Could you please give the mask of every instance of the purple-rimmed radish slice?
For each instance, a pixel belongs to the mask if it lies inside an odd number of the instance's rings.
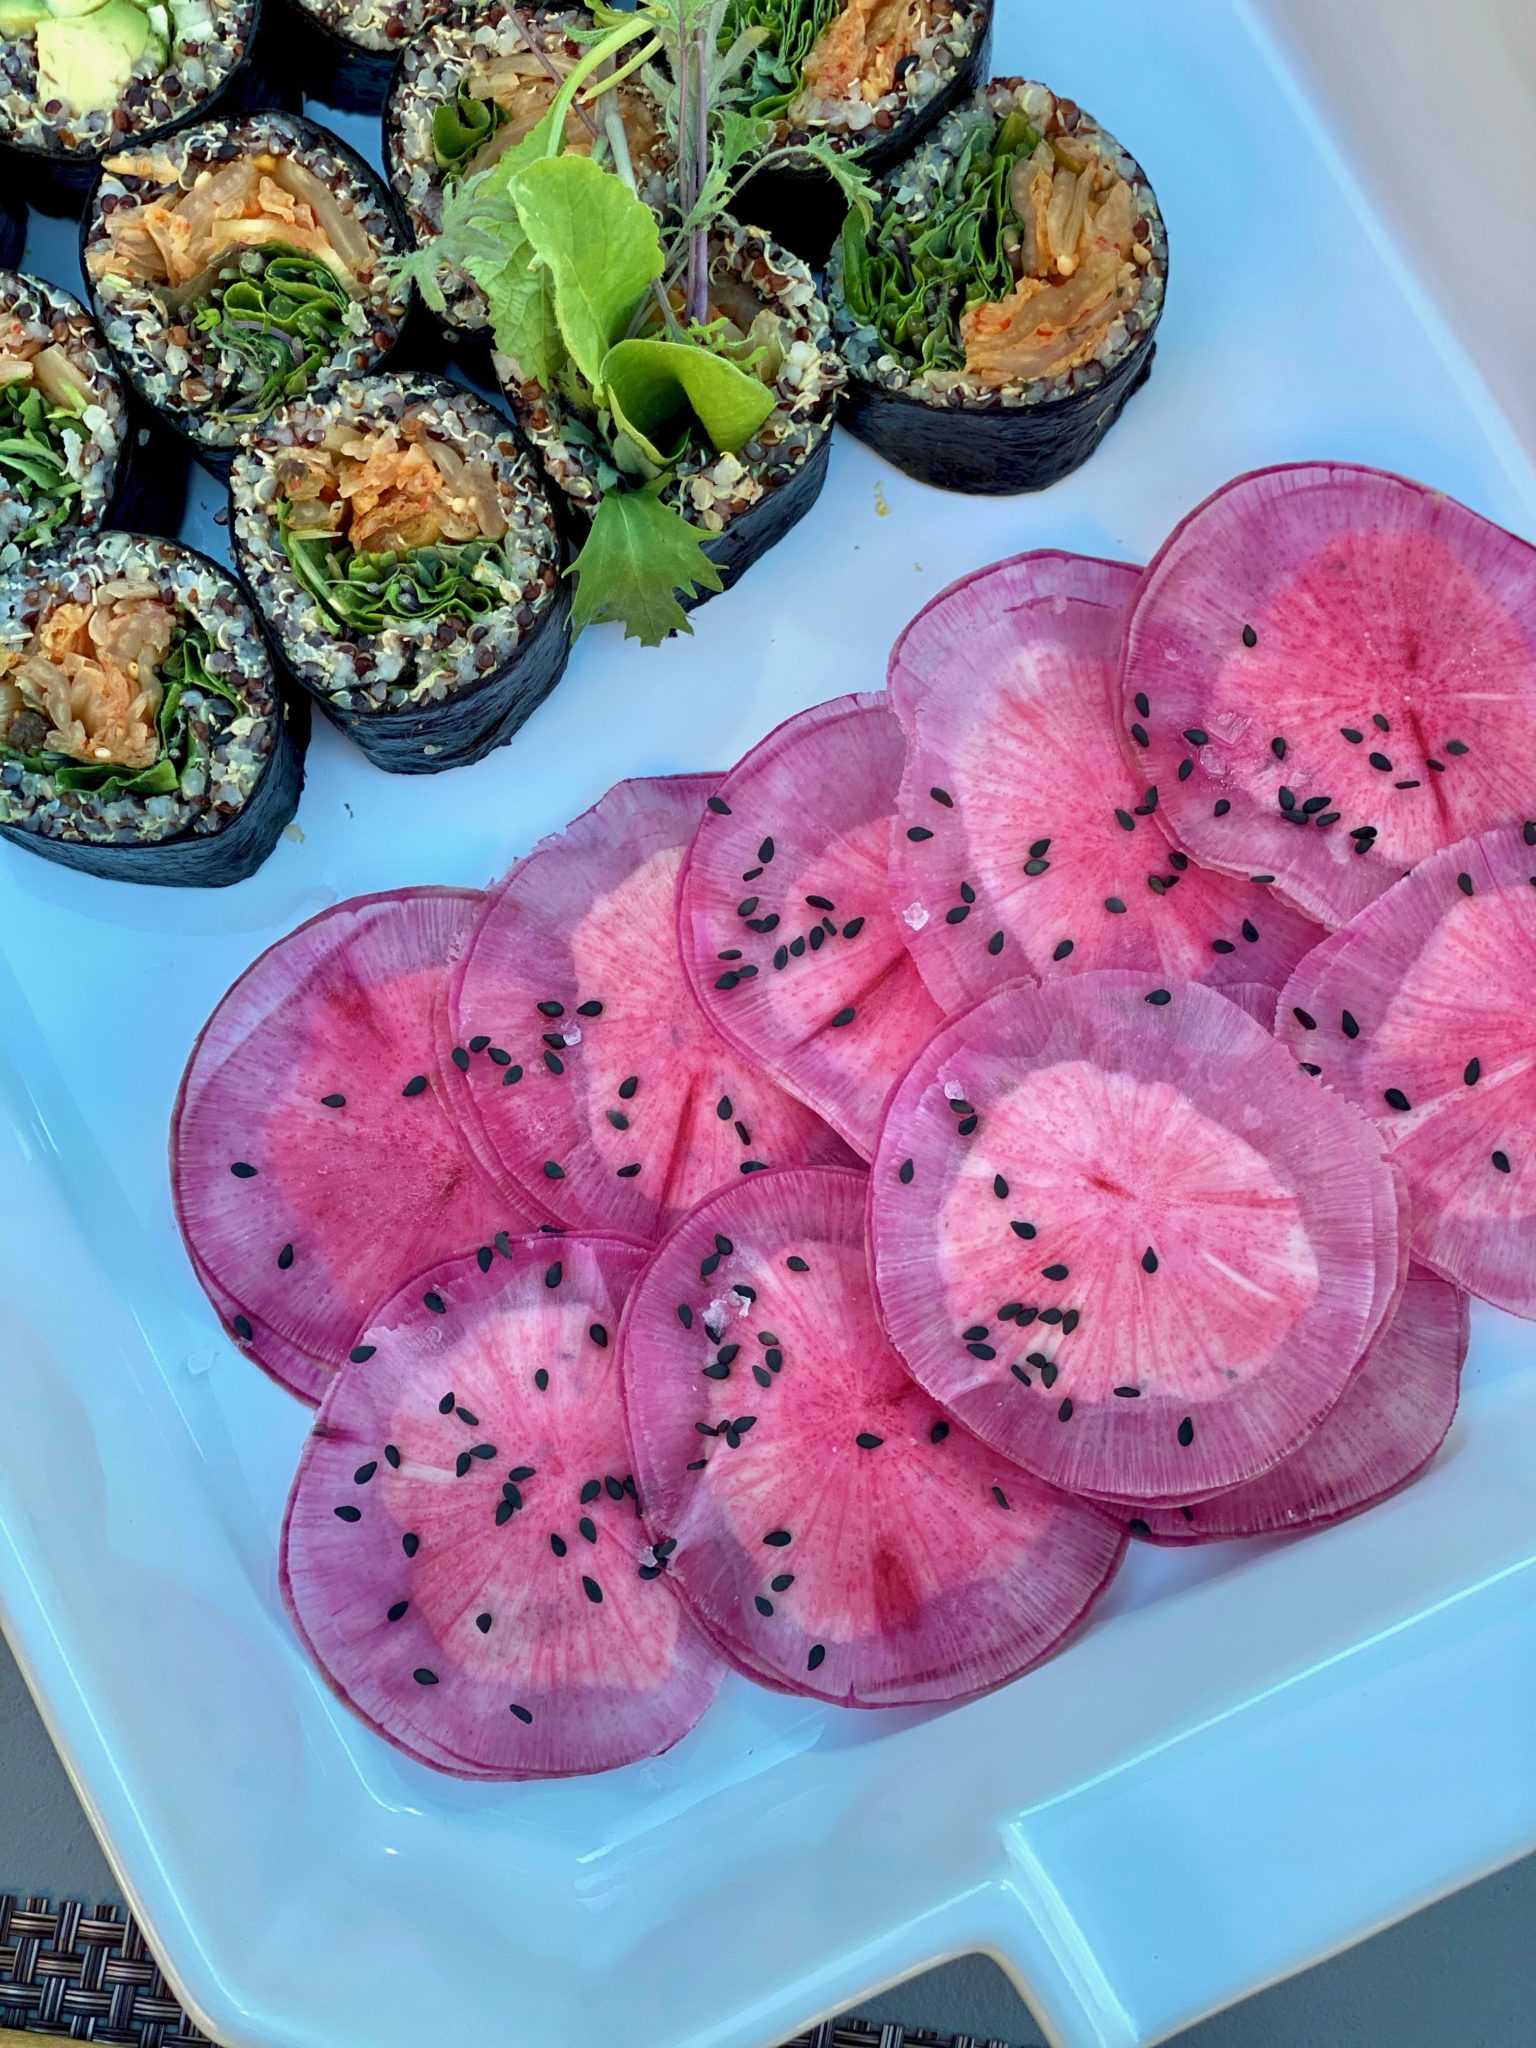
[[[193,1265],[216,1307],[244,1349],[303,1400],[318,1401],[371,1310],[415,1267],[537,1221],[537,1212],[503,1199],[479,1170],[443,1107],[433,1073],[449,951],[467,930],[484,899],[474,891],[423,888],[352,899],[312,919],[262,954],[221,1000],[196,1043],[181,1084],[171,1131],[171,1175],[178,1219]]]
[[[1164,827],[1199,861],[1238,875],[1268,874],[1282,893],[1330,927],[1342,924],[1422,859],[1464,837],[1527,815],[1536,750],[1536,549],[1441,493],[1390,473],[1339,463],[1303,463],[1250,473],[1223,487],[1183,520],[1144,573],[1127,634],[1122,683],[1123,740],[1138,777],[1158,786]]]
[[[533,1235],[429,1269],[406,1283],[363,1332],[367,1368],[341,1375],[329,1390],[293,1484],[284,1529],[281,1583],[296,1626],[336,1693],[382,1735],[428,1763],[473,1775],[523,1779],[603,1770],[661,1753],[692,1728],[716,1691],[721,1667],[670,1591],[639,1518],[624,1435],[615,1343],[623,1303],[645,1259],[644,1248],[615,1237]]]
[[[458,960],[450,989],[451,1058],[462,1079],[453,1103],[476,1154],[504,1186],[570,1224],[656,1237],[708,1189],[775,1164],[848,1159],[847,1149],[822,1119],[728,1049],[693,1000],[680,963],[676,922],[676,885],[685,850],[720,778],[687,776],[623,781],[567,829],[541,842],[493,891]],[[717,982],[751,979],[757,968],[744,958],[719,963]]]
[[[676,1587],[722,1653],[760,1683],[838,1703],[870,1707],[966,1699],[1014,1677],[1056,1647],[1108,1582],[1122,1557],[1122,1532],[1104,1512],[1047,1488],[956,1425],[911,1379],[882,1333],[869,1285],[864,1234],[867,1175],[843,1169],[786,1169],[718,1190],[683,1220],[657,1251],[626,1307],[620,1356],[630,1443],[647,1521]]]
[[[1125,600],[1116,585],[1128,565],[1058,550],[1035,550],[1009,558],[1005,564],[987,565],[943,588],[908,622],[895,642],[887,663],[887,694],[904,730],[911,731],[919,704],[946,671],[948,653],[954,648],[953,631],[965,619],[965,592],[971,584],[979,585],[978,602],[987,605],[990,582],[1000,567],[1009,570],[1009,608],[1025,631],[1029,621],[1060,614],[1066,605],[1103,605],[1120,614]]]
[[[1307,957],[1281,996],[1278,1028],[1300,1062],[1374,1118],[1407,1185],[1414,1256],[1473,1294],[1527,1318],[1536,1318],[1536,907],[1536,820],[1468,839],[1428,859]]]
[[[990,996],[938,1032],[892,1094],[871,1178],[871,1240],[876,1288],[888,1332],[920,1381],[981,1436],[1051,1482],[1098,1496],[1175,1504],[1255,1478],[1293,1449],[1338,1399],[1394,1296],[1400,1255],[1394,1182],[1378,1131],[1350,1105],[1310,1086],[1284,1048],[1226,998],[1198,984],[1150,985],[1144,977],[1105,972]]]
[[[684,865],[678,896],[679,939],[693,994],[722,1038],[824,1117],[864,1158],[872,1152],[880,1109],[893,1079],[940,1020],[900,937],[891,911],[888,860],[891,823],[905,750],[901,729],[883,694],[836,698],[789,719],[748,754],[718,787],[716,804],[705,809]]]
[[[1335,1407],[1295,1451],[1259,1479],[1181,1507],[1140,1507],[1129,1525],[1133,1533],[1159,1543],[1184,1544],[1313,1528],[1355,1515],[1405,1486],[1423,1470],[1444,1440],[1455,1414],[1468,1338],[1467,1296],[1425,1269],[1413,1269],[1393,1317],[1378,1334]]]
[[[1168,840],[1157,822],[1163,791],[1134,776],[1118,744],[1121,633],[1140,573],[1129,565],[1081,559],[1068,586],[1037,597],[1038,558],[1025,556],[976,572],[934,600],[904,634],[892,665],[909,697],[908,746],[892,841],[890,889],[898,921],[929,990],[949,1013],[1004,982],[1111,967],[1238,988],[1251,1004],[1263,986],[1277,991],[1318,934],[1316,926],[1262,885],[1202,870]]]

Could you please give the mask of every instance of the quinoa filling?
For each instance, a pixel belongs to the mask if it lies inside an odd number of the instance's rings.
[[[23,649],[0,652],[0,755],[49,778],[58,790],[165,796],[179,789],[199,747],[184,699],[189,691],[202,691],[239,705],[237,693],[209,673],[210,642],[202,626],[176,610],[156,584],[129,575],[101,583],[85,602],[60,603],[40,619]]]
[[[87,414],[100,410],[99,399],[87,377],[60,344],[28,329],[14,313],[0,330],[0,541],[27,544],[46,539],[80,514],[85,484],[84,461],[90,435]]]
[[[1104,134],[1079,117],[1064,127],[1059,112],[1071,103],[1049,101],[1051,129],[1048,134],[1019,106],[977,121],[958,115],[930,150],[915,189],[902,189],[866,232],[851,218],[844,232],[838,267],[843,298],[853,319],[869,326],[896,362],[940,387],[957,377],[983,394],[1061,378],[1112,353],[1155,262],[1151,230],[1122,155]]]
[[[294,155],[260,151],[202,168],[192,184],[122,202],[104,216],[104,236],[89,247],[85,261],[92,277],[150,286],[164,310],[167,342],[188,359],[179,394],[185,404],[214,421],[232,425],[262,418],[284,399],[299,395],[351,344],[368,335],[372,323],[365,301],[378,265],[370,239],[354,213]],[[158,156],[109,158],[106,169],[120,177],[175,179],[175,169]]]
[[[326,427],[317,445],[284,447],[276,456],[276,515],[281,543],[295,578],[325,614],[350,635],[448,618],[467,622],[484,617],[503,603],[512,572],[503,545],[508,529],[491,466],[476,456],[466,459],[416,416],[359,429],[340,422]]]

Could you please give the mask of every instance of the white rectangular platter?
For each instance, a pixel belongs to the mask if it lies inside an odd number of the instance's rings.
[[[444,1781],[395,1754],[334,1705],[283,1620],[274,1571],[279,1514],[309,1417],[225,1344],[179,1252],[163,1163],[169,1106],[193,1032],[229,981],[274,937],[344,895],[412,882],[483,883],[624,775],[725,765],[792,709],[882,680],[886,648],[910,612],[958,572],[1045,543],[1142,561],[1180,514],[1231,473],[1271,461],[1326,454],[1401,468],[1536,536],[1536,475],[1354,179],[1348,141],[1299,90],[1259,16],[1226,0],[1079,0],[1053,8],[1002,0],[994,67],[1041,77],[1089,107],[1148,165],[1168,219],[1173,268],[1154,377],[1086,469],[1041,497],[984,502],[927,491],[840,435],[822,504],[739,588],[699,613],[694,635],[649,654],[602,628],[581,642],[563,684],[512,746],[475,768],[429,780],[386,778],[322,728],[295,831],[251,882],[209,895],[109,885],[0,849],[0,1617],[135,1909],[194,2015],[229,2048],[414,2048],[425,2039],[520,2048],[757,2048],[945,1956],[993,1952],[1066,2048],[1138,2048],[1536,1845],[1536,1327],[1479,1312],[1461,1419],[1428,1479],[1374,1514],[1298,1544],[1234,1545],[1183,1557],[1137,1549],[1083,1640],[1013,1688],[953,1713],[844,1714],[731,1684],[698,1730],[665,1759],[591,1782],[496,1788]],[[223,552],[206,479],[189,537]],[[68,282],[69,237],[55,228],[34,252]]]

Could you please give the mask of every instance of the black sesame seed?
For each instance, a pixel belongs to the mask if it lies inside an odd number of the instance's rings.
[[[1066,1397],[1061,1401],[1057,1413],[1058,1421],[1065,1422],[1070,1420],[1073,1412],[1073,1404],[1070,1397]]]
[[[950,1425],[945,1421],[941,1420],[934,1423],[930,1431],[930,1441],[935,1444],[942,1442],[950,1432]]]
[[[547,1390],[549,1382],[549,1374],[547,1369],[541,1367],[536,1370],[534,1377],[536,1387],[541,1392]]]
[[[1113,1388],[1114,1396],[1121,1398],[1134,1399],[1140,1397],[1140,1389],[1133,1386],[1124,1385]]]
[[[902,1184],[910,1184],[913,1179],[915,1170],[914,1161],[908,1157],[901,1165],[898,1170],[898,1178]]]
[[[1148,1246],[1144,1252],[1141,1261],[1142,1269],[1149,1275],[1157,1272],[1159,1264],[1158,1258],[1154,1248]]]
[[[418,1096],[425,1091],[428,1086],[428,1078],[424,1075],[416,1075],[407,1082],[402,1090],[402,1095],[406,1097],[413,1097]]]
[[[847,1006],[833,1016],[831,1023],[834,1028],[844,1027],[854,1021],[856,1011],[854,1006]]]
[[[345,1106],[347,1098],[343,1093],[333,1093],[320,1098],[322,1105],[333,1109]]]
[[[336,1507],[333,1511],[336,1517],[348,1523],[355,1523],[361,1520],[361,1510],[355,1506],[349,1505],[342,1505]]]
[[[934,836],[930,829],[919,826],[909,827],[906,835],[909,841],[919,843],[930,839]]]
[[[1406,1112],[1411,1108],[1410,1102],[1403,1090],[1396,1088],[1389,1088],[1384,1093],[1384,1099],[1390,1107],[1401,1112]]]
[[[1155,989],[1146,995],[1145,1000],[1148,1004],[1158,1007],[1166,1006],[1171,1003],[1171,992],[1165,989]]]
[[[391,1605],[387,1611],[387,1619],[391,1622],[395,1622],[402,1618],[408,1610],[409,1602],[403,1599]]]
[[[1104,908],[1112,914],[1125,914],[1126,906],[1122,899],[1112,896],[1104,900]]]
[[[825,1647],[818,1642],[811,1647],[807,1660],[807,1670],[816,1671],[825,1659]]]
[[[799,1273],[810,1271],[808,1262],[803,1258],[796,1255],[791,1255],[786,1260],[786,1265],[789,1270]]]
[[[546,1288],[553,1289],[560,1286],[563,1275],[563,1266],[561,1261],[555,1261],[547,1268],[544,1278]]]
[[[231,1326],[236,1336],[243,1341],[251,1341],[254,1334],[252,1323],[242,1314],[237,1314],[231,1318]]]
[[[1491,1162],[1497,1171],[1504,1174],[1508,1174],[1512,1171],[1510,1161],[1506,1153],[1501,1150],[1495,1150],[1491,1155]]]
[[[422,1296],[424,1306],[432,1313],[440,1315],[446,1313],[446,1306],[440,1294],[433,1291],[429,1291]]]
[[[785,1547],[792,1541],[790,1531],[780,1529],[776,1529],[766,1533],[762,1540],[764,1544],[773,1547]]]
[[[230,1168],[232,1175],[237,1178],[244,1179],[256,1177],[258,1170],[255,1166],[243,1161],[233,1162]]]
[[[1481,1074],[1480,1059],[1475,1057],[1468,1061],[1464,1069],[1463,1079],[1465,1084],[1469,1086],[1475,1085],[1479,1081]]]
[[[859,1448],[872,1449],[880,1447],[884,1440],[881,1436],[867,1431],[857,1433],[855,1441]]]
[[[418,1667],[412,1675],[417,1683],[424,1686],[436,1685],[439,1681],[437,1675],[427,1667]]]
[[[1287,741],[1282,737],[1277,736],[1271,740],[1271,751],[1276,759],[1282,761],[1286,758],[1287,748]]]
[[[1341,1027],[1345,1036],[1352,1040],[1357,1038],[1360,1034],[1360,1028],[1357,1021],[1348,1009],[1341,1011]]]
[[[1217,800],[1212,814],[1217,817],[1222,817],[1228,814],[1231,809],[1230,800],[1223,798]]]
[[[1057,944],[1052,955],[1053,961],[1058,962],[1066,959],[1074,949],[1074,941],[1070,939],[1064,939]]]
[[[1037,1235],[1036,1228],[1031,1222],[1015,1220],[1010,1223],[1010,1228],[1017,1237],[1026,1241],[1031,1240]]]
[[[1192,758],[1186,757],[1178,764],[1177,777],[1180,782],[1188,780],[1194,770],[1194,762]]]
[[[603,1597],[601,1588],[595,1580],[589,1576],[583,1575],[582,1583],[584,1592],[589,1601],[595,1604],[600,1604]]]
[[[620,1099],[625,1100],[631,1100],[637,1091],[639,1084],[638,1077],[631,1075],[620,1083],[617,1092]]]
[[[477,1249],[476,1259],[479,1270],[483,1273],[488,1272],[493,1261],[494,1254],[490,1246],[483,1246]]]
[[[1258,637],[1255,629],[1250,624],[1244,623],[1241,636],[1243,644],[1250,648],[1256,646]]]
[[[947,791],[937,786],[930,788],[930,797],[936,802],[947,808],[953,808],[953,798]]]
[[[545,1160],[543,1167],[544,1176],[551,1180],[563,1180],[566,1176],[566,1172],[563,1166],[553,1160]]]
[[[1316,1018],[1300,1006],[1293,1006],[1293,1015],[1305,1030],[1311,1031],[1317,1028]]]
[[[1043,1277],[1056,1282],[1063,1280],[1069,1276],[1069,1267],[1061,1262],[1042,1268]]]
[[[418,1554],[420,1546],[419,1536],[413,1532],[406,1532],[402,1537],[402,1550],[407,1558],[413,1558]]]
[[[861,915],[847,921],[842,930],[842,936],[846,939],[851,939],[857,937],[864,927],[865,917]]]
[[[1458,886],[1464,895],[1471,897],[1474,893],[1474,884],[1470,875],[1462,871],[1457,877]]]
[[[470,1064],[470,1055],[467,1049],[460,1046],[452,1048],[451,1057],[454,1065],[462,1072],[467,1072]]]

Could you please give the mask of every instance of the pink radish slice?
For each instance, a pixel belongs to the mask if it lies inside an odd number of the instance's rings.
[[[900,728],[883,695],[851,695],[822,704],[789,720],[751,751],[718,787],[716,807],[705,810],[684,865],[678,898],[680,945],[693,994],[721,1038],[809,1105],[866,1158],[872,1150],[881,1106],[892,1080],[941,1019],[906,952],[891,912],[888,881],[890,823],[905,749]],[[741,980],[740,964],[754,964],[757,974]]]
[[[1536,749],[1536,549],[1440,493],[1389,473],[1346,464],[1309,462],[1250,473],[1221,488],[1178,526],[1144,574],[1126,637],[1122,705],[1126,748],[1138,777],[1159,786],[1162,824],[1198,861],[1236,875],[1272,874],[1280,891],[1331,928],[1345,922],[1419,861],[1465,836],[1527,815]]]
[[[721,1668],[667,1587],[637,1515],[623,1431],[616,1340],[622,1304],[645,1258],[644,1248],[614,1237],[534,1235],[509,1242],[505,1254],[462,1256],[416,1276],[379,1312],[361,1338],[371,1356],[332,1383],[301,1461],[284,1522],[282,1589],[298,1629],[337,1694],[392,1743],[439,1767],[510,1779],[608,1769],[665,1751],[695,1724],[715,1692]]]
[[[1121,582],[1129,565],[1057,550],[1036,550],[985,566],[945,587],[911,619],[895,641],[887,666],[887,689],[891,704],[905,731],[911,733],[920,701],[949,673],[971,604],[983,615],[991,608],[994,582],[1000,571],[1007,571],[1009,587],[1008,607],[1024,636],[1048,628],[1049,619],[1084,605],[1105,607],[1121,618],[1126,600]],[[966,595],[975,586],[975,598]]]
[[[1536,820],[1467,839],[1427,860],[1307,957],[1281,996],[1279,1029],[1300,1062],[1375,1119],[1408,1186],[1414,1255],[1457,1285],[1518,1315],[1536,1319],[1536,884]]]
[[[1375,1504],[1409,1483],[1429,1462],[1445,1438],[1455,1413],[1468,1337],[1467,1296],[1424,1269],[1412,1270],[1395,1314],[1376,1337],[1337,1404],[1298,1448],[1259,1479],[1182,1507],[1140,1507],[1129,1525],[1133,1533],[1159,1543],[1182,1544],[1307,1529],[1346,1518]]]
[[[302,1399],[317,1401],[372,1308],[418,1265],[530,1225],[536,1214],[499,1196],[460,1142],[433,1080],[437,1026],[449,953],[481,905],[479,892],[426,888],[356,898],[318,915],[264,953],[229,990],[203,1029],[183,1077],[171,1131],[171,1171],[178,1221],[196,1272],[242,1347]]]
[[[887,1331],[920,1381],[964,1422],[1043,1479],[1092,1495],[1175,1504],[1255,1478],[1293,1449],[1339,1398],[1394,1294],[1399,1254],[1395,1188],[1379,1134],[1350,1106],[1308,1086],[1282,1047],[1231,1002],[1196,983],[1152,988],[1144,977],[1105,972],[990,996],[939,1031],[892,1094],[870,1182],[875,1285]]]
[[[950,1013],[1004,982],[1117,966],[1156,976],[1277,989],[1318,935],[1317,926],[1261,885],[1202,870],[1166,838],[1157,821],[1164,792],[1132,773],[1118,745],[1118,680],[1121,633],[1139,577],[1129,565],[1082,560],[1074,589],[1032,602],[1036,561],[1024,556],[970,576],[931,604],[900,642],[897,668],[925,680],[908,713],[909,743],[892,839],[891,888],[898,924],[933,996]]]
[[[563,832],[544,841],[494,890],[457,963],[448,1000],[454,1064],[462,1070],[454,1105],[478,1157],[523,1202],[542,1203],[564,1223],[655,1238],[709,1188],[780,1162],[847,1159],[847,1149],[818,1116],[743,1061],[719,1039],[687,990],[676,940],[676,887],[685,849],[719,777],[696,776],[624,781]]]
[[[867,1277],[864,1226],[867,1175],[843,1170],[797,1167],[719,1189],[688,1215],[658,1249],[626,1308],[620,1360],[634,1467],[652,1536],[677,1547],[667,1557],[669,1576],[717,1647],[739,1668],[764,1684],[844,1704],[870,1707],[964,1699],[1013,1678],[1056,1646],[1106,1585],[1122,1557],[1121,1534],[1107,1514],[1044,1486],[958,1427],[912,1382],[881,1332]]]

